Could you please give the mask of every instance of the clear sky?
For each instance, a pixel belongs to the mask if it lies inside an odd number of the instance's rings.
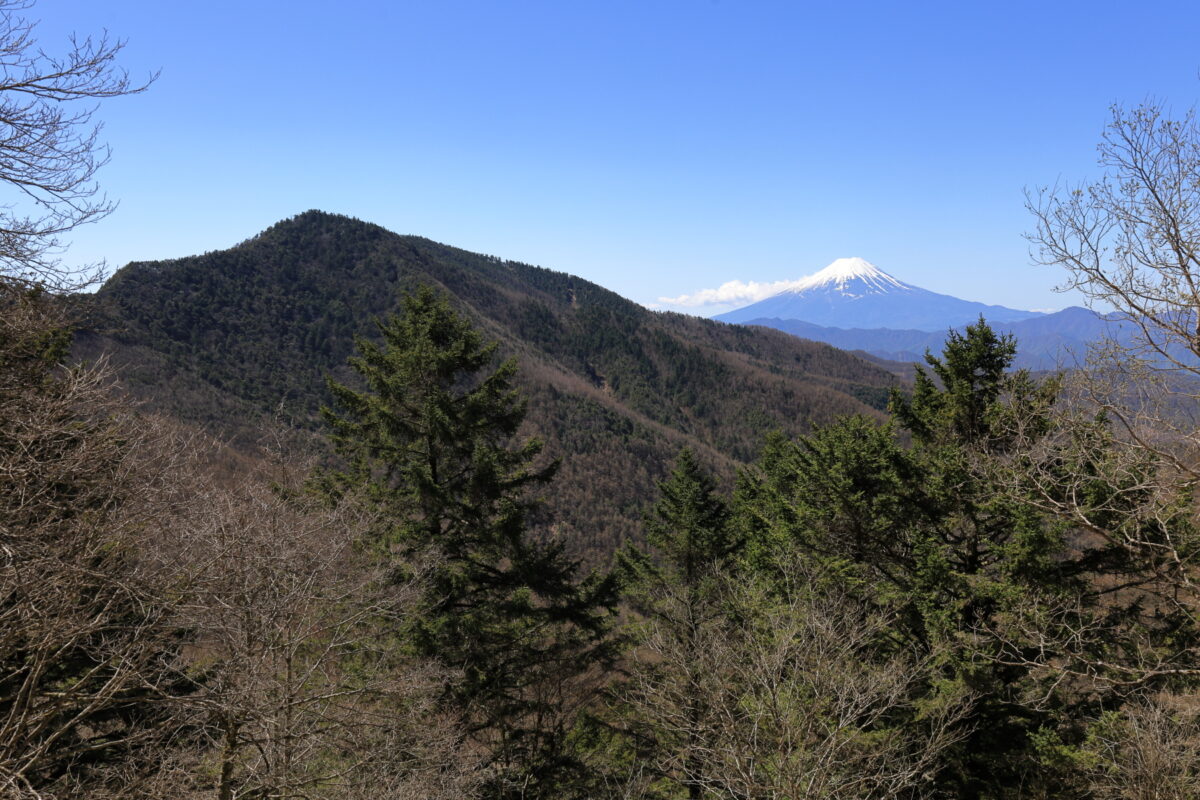
[[[312,208],[353,215],[396,231],[581,275],[644,304],[737,280],[768,282],[800,278],[843,256],[861,256],[908,283],[970,299],[1023,308],[1059,308],[1075,300],[1051,291],[1063,276],[1029,264],[1024,188],[1095,175],[1095,146],[1111,105],[1156,97],[1184,111],[1200,96],[1200,3],[1162,1],[1006,2],[801,2],[624,0],[258,1],[41,0],[33,10],[44,50],[59,51],[67,33],[106,30],[129,41],[122,62],[136,75],[162,70],[147,94],[107,102],[99,113],[114,154],[100,181],[121,207],[110,218],[77,232],[67,262],[156,260],[229,247],[285,217]]]

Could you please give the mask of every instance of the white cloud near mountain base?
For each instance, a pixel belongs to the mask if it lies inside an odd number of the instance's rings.
[[[680,295],[676,297],[658,297],[659,303],[668,306],[688,308],[696,308],[706,306],[737,304],[748,304],[765,299],[781,292],[796,288],[803,283],[803,279],[768,283],[751,281],[745,282],[738,280],[729,281],[714,289],[704,289],[694,293]]]

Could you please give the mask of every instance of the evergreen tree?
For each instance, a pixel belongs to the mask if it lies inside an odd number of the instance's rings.
[[[911,400],[893,389],[889,410],[899,424],[910,432],[916,441],[927,444],[937,441],[958,445],[978,442],[996,430],[989,416],[1003,392],[1028,387],[1028,374],[1023,371],[1010,376],[1006,374],[1016,353],[1016,341],[1011,335],[998,336],[982,318],[978,323],[968,326],[965,333],[949,330],[941,359],[926,352],[926,361],[933,373],[933,378],[920,366],[915,368],[914,387]]]
[[[624,712],[638,761],[658,768],[662,778],[683,788],[689,798],[701,798],[705,792],[706,759],[703,755],[712,743],[703,740],[709,711],[704,705],[702,687],[718,676],[705,675],[705,661],[701,657],[707,630],[726,624],[721,600],[722,582],[741,552],[741,540],[734,533],[727,503],[718,495],[714,480],[703,470],[692,451],[686,448],[679,453],[669,477],[659,485],[660,495],[645,521],[647,543],[653,548],[652,554],[629,545],[618,556],[627,583],[630,606],[644,618],[658,641],[656,647],[682,656],[675,660],[635,665],[634,685],[675,688],[652,693],[659,704],[679,690],[689,703],[668,713],[677,722],[665,726],[661,709],[642,708],[636,691]]]
[[[920,653],[887,647],[887,617],[848,597],[841,586],[825,585],[810,561],[778,550],[769,570],[747,569],[744,528],[689,450],[682,451],[645,522],[650,553],[628,548],[622,554],[632,608],[638,613],[640,634],[625,681],[617,688],[626,782],[633,795],[646,798],[748,798],[752,797],[877,798],[900,796],[924,786],[925,766],[935,764],[954,736],[946,733],[961,711],[961,702],[928,709],[920,724],[912,724],[911,703],[927,685],[933,664]],[[738,497],[748,497],[744,482]]]
[[[616,598],[614,580],[593,574],[580,582],[577,562],[567,557],[561,543],[534,541],[528,527],[536,502],[529,491],[548,482],[557,465],[537,467],[540,442],[511,443],[524,417],[524,403],[512,386],[517,364],[511,359],[490,370],[496,350],[434,290],[424,286],[403,298],[403,312],[379,322],[382,343],[358,340],[359,355],[350,362],[367,386],[362,392],[330,380],[337,409],[323,410],[345,469],[322,474],[318,482],[333,493],[360,489],[383,515],[380,543],[397,552],[429,558],[431,564],[421,620],[410,633],[417,650],[456,671],[459,677],[446,689],[445,703],[461,714],[468,729],[491,753],[489,797],[568,797],[583,768],[566,745],[587,675],[615,658],[616,642],[610,633]]]
[[[796,551],[822,575],[840,576],[848,591],[887,613],[893,621],[888,637],[896,648],[937,660],[941,678],[930,683],[926,701],[934,706],[969,693],[976,699],[966,725],[972,732],[949,755],[938,778],[943,791],[962,797],[1006,797],[1031,789],[1034,772],[1036,733],[1053,725],[1067,698],[1052,685],[1040,686],[1036,666],[1049,656],[1010,637],[993,635],[1005,620],[1051,598],[1062,598],[1064,607],[1087,597],[1091,572],[1104,564],[1103,553],[1081,556],[1066,545],[1067,528],[992,479],[992,466],[1012,457],[1010,421],[1018,413],[1027,429],[1038,429],[1055,397],[1056,383],[1037,384],[1024,372],[1007,373],[1016,349],[1011,338],[998,336],[982,321],[960,334],[951,332],[941,358],[926,356],[933,375],[918,367],[912,398],[892,395],[893,422],[882,425],[861,417],[849,418],[793,443],[775,441],[764,456],[761,482],[748,493],[745,513],[756,525],[750,561],[768,572],[786,550]],[[1036,706],[1024,700],[1034,695],[1044,700]],[[1048,782],[1040,790],[1063,792]]]
[[[621,560],[634,584],[646,587],[656,583],[677,585],[696,590],[716,570],[730,565],[740,551],[741,541],[733,533],[728,505],[717,493],[715,482],[703,469],[689,447],[679,453],[669,478],[659,484],[660,496],[645,520],[646,540],[659,556],[656,560],[637,548],[629,547],[622,551]]]

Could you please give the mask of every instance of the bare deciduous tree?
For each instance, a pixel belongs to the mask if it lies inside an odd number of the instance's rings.
[[[473,757],[457,725],[433,706],[445,677],[431,666],[406,655],[394,635],[415,607],[423,565],[413,563],[413,577],[400,583],[387,580],[358,547],[370,521],[348,500],[332,510],[316,504],[297,489],[300,470],[282,464],[270,474],[252,476],[237,488],[223,488],[194,479],[187,510],[160,551],[164,571],[178,569],[186,582],[179,621],[192,640],[181,667],[196,680],[197,690],[184,700],[197,736],[186,743],[195,756],[177,760],[173,785],[207,791],[220,800],[246,797],[469,798],[479,777],[479,756]]]
[[[1068,270],[1067,288],[1081,290],[1096,311],[1113,312],[1106,339],[1090,349],[1086,365],[1069,374],[1050,429],[1024,433],[1020,460],[1010,484],[1032,502],[1071,525],[1073,546],[1121,568],[1097,575],[1088,600],[1049,599],[1031,618],[1018,620],[1010,637],[1038,656],[1049,679],[1073,684],[1078,692],[1104,693],[1111,711],[1094,721],[1085,748],[1085,774],[1096,798],[1194,798],[1200,789],[1195,770],[1200,739],[1193,688],[1200,673],[1200,639],[1195,621],[1200,615],[1200,519],[1195,498],[1200,475],[1200,129],[1194,109],[1174,119],[1161,104],[1149,102],[1130,110],[1117,107],[1098,147],[1104,176],[1092,183],[1031,193],[1028,204],[1038,226],[1030,237],[1037,261]]]
[[[1117,106],[1099,146],[1103,178],[1075,187],[1044,189],[1028,195],[1028,206],[1036,220],[1036,231],[1029,236],[1037,262],[1066,269],[1070,277],[1063,288],[1081,291],[1095,309],[1116,316],[1106,340],[1092,349],[1088,366],[1074,386],[1122,427],[1127,440],[1168,461],[1173,469],[1193,480],[1200,477],[1200,462],[1194,457],[1200,442],[1197,381],[1200,377],[1200,130],[1194,110],[1172,120],[1160,105],[1148,103],[1129,111]]]
[[[884,655],[877,646],[885,625],[846,598],[818,596],[799,576],[794,591],[782,600],[736,580],[726,580],[726,600],[738,621],[707,617],[693,630],[681,632],[650,620],[625,693],[635,715],[657,741],[653,762],[626,787],[629,797],[650,794],[665,781],[702,788],[699,796],[717,798],[889,798],[920,793],[940,755],[966,732],[960,724],[969,698],[957,697],[920,715],[912,708],[921,680],[929,678],[928,666],[904,655]]]
[[[176,649],[169,603],[164,602],[160,578],[141,558],[143,539],[154,526],[169,488],[171,447],[162,446],[161,434],[145,423],[135,424],[114,402],[104,366],[64,368],[57,365],[66,342],[55,307],[31,296],[13,302],[0,317],[0,786],[32,796],[91,794],[84,787],[119,761],[124,772],[135,775],[140,753],[168,728],[160,699],[173,693],[169,663]]]
[[[125,42],[104,37],[72,38],[64,55],[52,55],[39,47],[34,37],[35,24],[20,14],[33,6],[32,0],[0,0],[0,177],[0,181],[10,189],[10,199],[0,206],[0,288],[39,285],[57,291],[83,288],[100,278],[99,267],[68,269],[61,264],[62,236],[79,225],[99,220],[111,212],[115,205],[101,194],[95,181],[96,171],[108,161],[109,149],[99,140],[100,126],[93,121],[97,101],[142,92],[153,79],[137,83],[115,64]]]
[[[0,796],[38,798],[187,796],[192,790],[223,798],[248,796],[469,798],[482,773],[457,726],[433,707],[445,676],[404,654],[394,635],[410,611],[415,582],[386,582],[354,546],[364,526],[348,502],[335,512],[304,503],[289,480],[295,470],[245,476],[236,490],[208,473],[212,449],[163,422],[131,416],[115,398],[104,366],[59,366],[68,339],[61,325],[61,307],[46,296],[18,297],[0,319]]]
[[[1107,604],[1142,608],[1148,631],[1156,619],[1193,618],[1199,609],[1200,530],[1194,495],[1200,476],[1200,128],[1194,110],[1172,119],[1160,104],[1147,103],[1130,110],[1115,106],[1099,147],[1103,177],[1091,183],[1030,193],[1028,204],[1037,224],[1030,237],[1037,262],[1067,269],[1066,288],[1080,290],[1098,312],[1112,312],[1107,337],[1090,349],[1086,365],[1068,375],[1050,429],[1024,433],[1019,481],[1023,495],[1074,527],[1077,546],[1123,553],[1131,566],[1124,578],[1097,587]],[[1126,664],[1089,664],[1079,648],[1072,648],[1084,673],[1114,682],[1142,682],[1165,676],[1200,672],[1200,651],[1180,641],[1165,650],[1148,640]],[[1064,637],[1083,642],[1082,621],[1064,628]]]
[[[1085,747],[1083,759],[1090,789],[1097,800],[1191,800],[1200,795],[1200,709],[1197,696],[1164,694],[1128,704],[1119,712],[1110,712],[1093,725]]]

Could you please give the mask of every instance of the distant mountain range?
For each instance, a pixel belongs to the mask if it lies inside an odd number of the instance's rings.
[[[1074,366],[1082,362],[1089,344],[1107,335],[1123,338],[1130,333],[1125,325],[1079,306],[1052,313],[1026,311],[964,300],[924,290],[901,281],[861,258],[843,258],[774,296],[716,317],[720,321],[773,328],[806,339],[827,343],[842,349],[863,351],[877,357],[894,361],[920,361],[927,350],[939,352],[949,329],[960,330],[982,317],[997,331],[1014,335],[1018,344],[1017,366],[1043,370]]]

